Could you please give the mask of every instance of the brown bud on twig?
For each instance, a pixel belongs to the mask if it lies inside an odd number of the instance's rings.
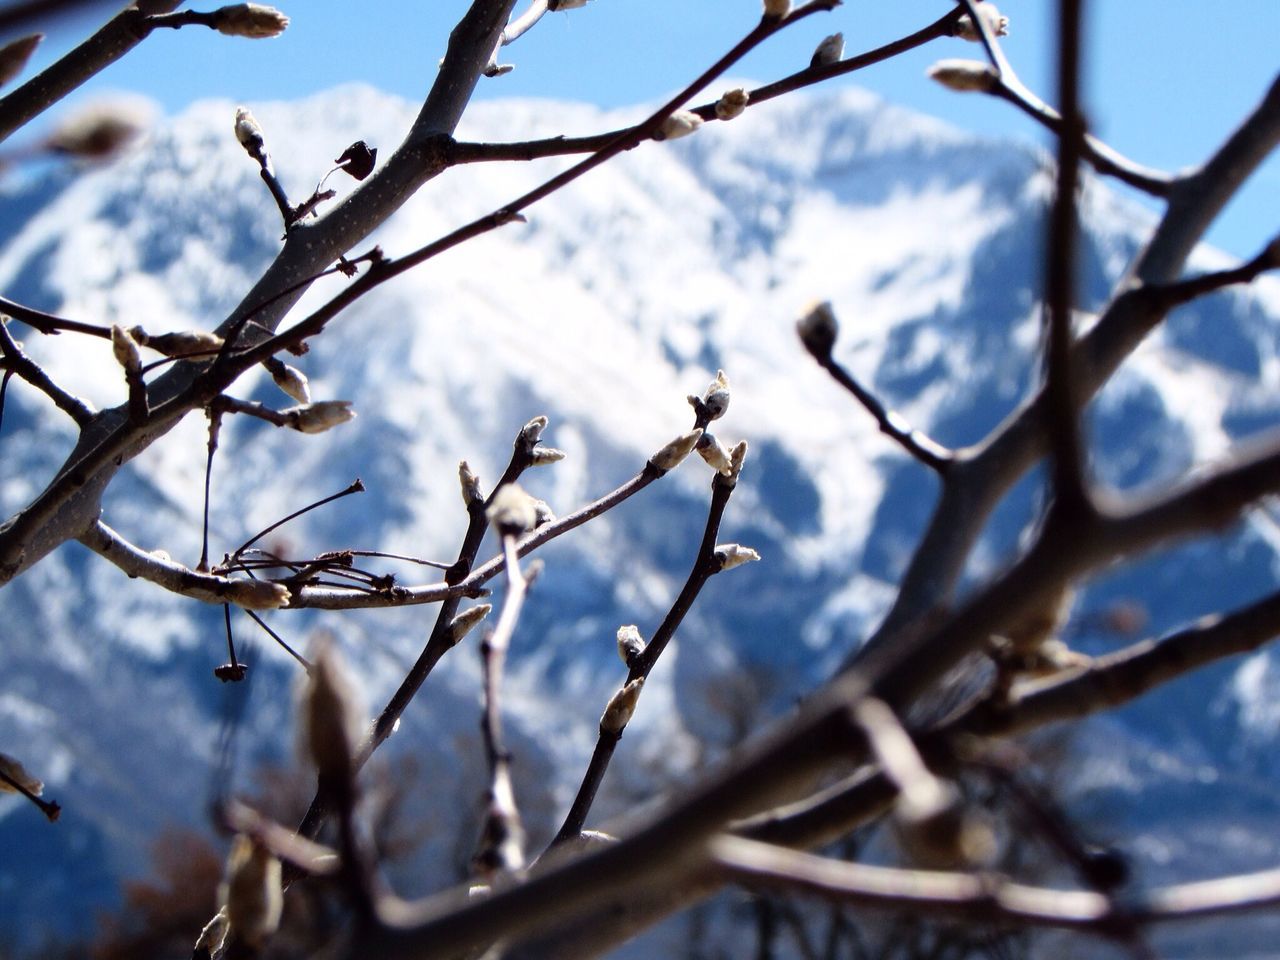
[[[838,333],[838,322],[830,302],[814,302],[797,323],[797,331],[805,348],[820,362],[824,362],[830,358]]]
[[[278,609],[287,605],[291,598],[291,592],[282,584],[264,580],[238,579],[230,581],[225,594],[225,599],[245,609],[252,610]]]
[[[279,412],[289,419],[289,426],[298,431],[309,434],[318,434],[353,419],[358,415],[351,408],[351,401],[341,400],[330,400],[295,406]]]
[[[958,59],[945,59],[934,64],[926,70],[929,77],[951,90],[957,92],[991,92],[998,86],[999,75],[993,67],[981,61]]]
[[[103,161],[113,158],[140,136],[148,120],[136,106],[120,102],[107,102],[88,106],[64,121],[45,141],[45,146],[52,152],[84,160]]]
[[[456,645],[476,626],[490,613],[493,605],[485,603],[474,606],[456,616],[447,627],[449,644]]]
[[[731,120],[741,115],[745,110],[749,102],[749,94],[744,88],[735,88],[725,92],[715,104],[715,113],[717,118],[723,121]]]
[[[726,571],[749,562],[761,560],[759,553],[755,550],[735,543],[716,545],[714,553],[720,571]]]
[[[690,111],[676,111],[667,117],[654,135],[654,140],[674,140],[694,133],[703,123],[701,117]]]
[[[644,683],[644,678],[640,677],[626,684],[615,693],[607,705],[600,722],[600,733],[609,736],[619,736],[631,719]]]
[[[636,625],[624,625],[619,628],[616,635],[617,647],[620,657],[625,665],[629,668],[633,667],[637,659],[644,651],[646,644]]]
[[[11,42],[0,48],[0,85],[7,84],[22,72],[37,47],[44,38],[44,34],[36,33]]]
[[[300,706],[300,745],[322,776],[345,778],[350,775],[352,761],[361,738],[366,718],[361,699],[343,659],[331,642],[322,642],[303,685]]]
[[[517,484],[509,483],[503,485],[495,492],[487,511],[487,518],[499,536],[519,536],[533,529],[537,522],[537,511],[534,499]]]
[[[289,17],[273,7],[255,3],[242,3],[223,7],[214,11],[212,17],[212,25],[214,29],[225,35],[257,39],[274,37],[283,33],[290,23]]]
[[[1002,16],[998,8],[988,0],[977,5],[978,14],[993,36],[1007,36],[1009,22],[1008,17]],[[981,33],[970,16],[967,14],[956,20],[955,35],[970,42],[981,42]]]
[[[278,928],[282,907],[281,863],[265,847],[244,834],[238,834],[233,840],[226,867],[226,879],[220,892],[231,932],[250,947],[260,948]]]
[[[464,505],[469,508],[474,505],[483,502],[485,498],[480,488],[479,478],[472,470],[466,460],[459,462],[459,478]]]
[[[340,166],[347,174],[360,181],[364,180],[372,171],[376,162],[377,152],[376,148],[372,148],[363,140],[357,140],[349,146],[334,162]]]
[[[838,32],[824,38],[817,46],[810,62],[810,68],[826,66],[837,63],[843,55],[844,49],[843,33]]]
[[[656,468],[664,472],[668,472],[680,464],[692,451],[703,431],[697,428],[676,438],[667,444],[651,457],[649,462]]]
[[[0,793],[13,793],[18,792],[20,788],[37,797],[42,795],[44,786],[43,782],[29,773],[19,760],[0,752],[0,771],[7,780],[0,778]]]

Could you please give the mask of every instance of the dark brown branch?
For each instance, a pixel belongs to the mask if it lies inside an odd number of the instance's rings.
[[[0,367],[5,370],[6,383],[9,375],[15,375],[46,395],[82,429],[92,418],[95,412],[85,402],[57,385],[39,365],[30,359],[12,337],[4,321],[0,318]]]
[[[76,332],[111,340],[110,327],[85,323],[56,316],[28,307],[6,298],[0,297],[0,312],[22,322],[44,334],[55,335],[62,331]]]
[[[7,774],[4,770],[0,768],[0,779],[14,792],[19,793],[38,808],[50,822],[56,822],[59,818],[62,809],[58,803],[44,800],[23,783]]]
[[[715,553],[717,535],[724,511],[736,486],[736,478],[727,478],[717,473],[712,484],[712,495],[703,537],[686,583],[646,647],[630,666],[625,683],[630,684],[647,678],[707,581],[722,569]],[[608,724],[602,720],[597,742],[586,772],[564,821],[552,842],[553,847],[575,839],[580,835],[617,745],[627,725]]]
[[[107,6],[102,0],[17,0],[6,5],[0,12],[0,30],[8,30],[34,23],[41,24],[52,18],[68,13],[79,7],[97,4]]]
[[[1262,251],[1249,261],[1235,268],[1207,273],[1168,284],[1152,284],[1142,287],[1137,295],[1149,299],[1162,311],[1167,312],[1175,307],[1216,292],[1230,286],[1251,283],[1264,272],[1280,268],[1280,236],[1276,236]]]

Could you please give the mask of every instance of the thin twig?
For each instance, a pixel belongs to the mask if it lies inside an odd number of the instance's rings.
[[[15,375],[46,395],[80,427],[85,427],[93,418],[94,412],[88,404],[56,384],[41,367],[27,356],[11,335],[4,320],[0,318],[0,357],[4,366],[6,383],[10,376]]]
[[[37,795],[23,783],[7,774],[4,770],[0,768],[0,778],[11,790],[19,793],[41,810],[50,822],[56,822],[60,816],[61,808],[57,802],[47,801]]]
[[[46,335],[56,335],[63,331],[81,333],[107,340],[111,339],[110,327],[86,323],[61,317],[31,308],[4,297],[0,297],[0,312],[22,322]]]

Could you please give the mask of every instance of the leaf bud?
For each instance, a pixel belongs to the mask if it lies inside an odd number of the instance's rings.
[[[636,625],[625,625],[618,628],[616,636],[618,653],[623,662],[629,669],[633,667],[637,658],[641,655],[647,646]]]
[[[709,420],[719,419],[727,410],[730,399],[729,381],[723,370],[718,370],[715,378],[708,387],[702,398],[702,406]]]
[[[543,432],[548,424],[548,417],[541,415],[532,419],[522,427],[519,436],[520,442],[531,447],[539,443]]]
[[[248,108],[242,106],[236,109],[234,129],[237,140],[251,157],[260,163],[265,161],[265,138],[262,128]]]
[[[12,781],[34,796],[40,796],[43,792],[44,783],[29,773],[16,758],[0,752],[0,771],[8,780],[0,779],[0,793],[15,793],[19,789],[7,781]]]
[[[715,105],[715,113],[717,118],[723,121],[731,120],[741,115],[745,110],[749,102],[749,95],[745,89],[740,87],[725,91]]]
[[[999,82],[999,76],[995,69],[988,64],[980,61],[961,59],[944,59],[930,66],[926,74],[932,79],[955,92],[992,92]]]
[[[600,722],[600,731],[603,735],[616,737],[620,736],[632,717],[644,683],[644,678],[640,677],[627,683],[614,694],[607,705]]]
[[[824,38],[817,46],[813,54],[809,65],[811,69],[835,64],[842,58],[844,50],[844,39],[842,33],[838,32]]]
[[[814,302],[797,323],[797,331],[804,346],[821,363],[829,359],[838,334],[838,322],[830,302]]]
[[[530,466],[537,466],[548,465],[564,459],[566,455],[564,451],[556,448],[538,446],[533,449],[530,455]]]
[[[0,48],[0,85],[7,84],[22,72],[37,47],[44,38],[44,34],[36,33],[13,41]]]
[[[791,0],[763,0],[763,17],[767,20],[779,20],[788,16],[791,10]]]
[[[651,457],[649,461],[656,469],[667,472],[679,465],[692,451],[703,432],[699,427],[676,438],[667,444]]]
[[[479,479],[465,460],[459,463],[458,473],[464,505],[469,508],[473,505],[484,501],[484,496],[480,488]]]
[[[516,483],[507,483],[500,487],[494,494],[487,511],[487,518],[500,537],[519,536],[533,529],[537,522],[537,512],[534,499]]]
[[[153,336],[148,334],[138,325],[128,330],[136,342],[171,358],[179,358],[197,355],[206,355],[217,351],[223,346],[223,339],[215,334],[202,331],[182,331]]]
[[[242,3],[222,7],[212,12],[213,28],[224,35],[258,39],[275,37],[283,33],[290,23],[289,17],[272,7],[256,3]]]
[[[287,395],[299,403],[305,405],[311,403],[311,395],[308,378],[299,369],[278,360],[266,365],[276,385]]]
[[[290,420],[288,424],[294,429],[307,434],[316,434],[324,432],[336,426],[354,419],[358,415],[351,408],[351,401],[341,400],[330,400],[295,406],[279,412]]]
[[[252,610],[278,609],[287,605],[291,598],[291,592],[283,585],[272,581],[248,579],[230,580],[225,593],[225,599],[245,609]]]
[[[556,517],[553,511],[547,502],[543,500],[534,498],[534,505],[536,516],[535,529],[544,525],[555,521]]]
[[[314,764],[320,776],[345,777],[350,775],[354,756],[361,739],[366,718],[361,698],[348,669],[334,645],[327,640],[321,642],[302,687],[299,723],[299,745]]]
[[[732,465],[731,456],[714,436],[709,433],[704,433],[697,443],[695,449],[705,462],[722,475],[727,477],[732,475]]]
[[[486,603],[474,606],[457,615],[450,623],[448,627],[448,638],[450,646],[456,645],[476,626],[487,616],[492,609],[492,605]]]
[[[673,113],[665,119],[654,136],[654,140],[674,140],[694,133],[703,123],[701,117],[690,111],[681,110]]]
[[[730,472],[730,476],[736,479],[740,475],[748,449],[748,443],[745,439],[740,441],[731,449],[730,454],[731,465]]]
[[[110,160],[141,135],[148,119],[136,106],[120,102],[108,102],[88,106],[63,122],[45,141],[46,147],[52,152],[85,160],[101,161]]]
[[[990,2],[982,2],[977,5],[978,15],[992,35],[998,37],[1008,35],[1008,17],[1002,16],[995,4]],[[970,42],[981,42],[981,32],[970,16],[966,14],[957,20],[955,28],[955,35]]]
[[[227,920],[234,935],[252,948],[260,948],[278,927],[282,910],[281,862],[262,844],[243,834],[238,834],[233,840],[226,867],[226,879],[221,892]]]
[[[139,374],[141,370],[141,359],[138,344],[129,331],[118,325],[113,325],[111,329],[111,337],[113,352],[116,360],[128,374]]]
[[[716,545],[714,555],[718,564],[719,571],[726,571],[749,562],[761,560],[759,553],[755,550],[735,543]]]

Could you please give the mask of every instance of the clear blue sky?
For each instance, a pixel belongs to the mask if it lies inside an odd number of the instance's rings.
[[[1208,4],[1182,0],[1093,0],[1090,7],[1088,107],[1095,132],[1125,154],[1152,166],[1174,169],[1198,163],[1258,99],[1280,69],[1280,0],[1245,0]],[[298,97],[345,82],[362,81],[416,100],[426,93],[454,22],[466,8],[468,0],[276,0],[294,22],[281,38],[257,42],[222,37],[202,28],[158,32],[89,85],[90,94],[124,89],[149,95],[171,112],[200,97],[217,96],[248,103]],[[482,97],[537,96],[586,100],[607,106],[651,102],[676,88],[731,45],[758,18],[759,0],[591,0],[586,7],[549,16],[503,55],[517,70],[481,84]],[[776,37],[734,73],[766,82],[806,64],[816,41],[829,32],[843,31],[849,53],[868,49],[917,29],[949,9],[945,0],[847,0],[836,12],[817,15]],[[937,58],[980,56],[979,46],[948,39],[836,82],[863,85],[896,102],[951,120],[969,130],[1044,140],[1043,132],[1008,105],[978,96],[949,94],[924,78],[924,69]],[[1252,256],[1280,227],[1280,157],[1274,156],[1209,234],[1214,242],[1240,256]],[[1028,85],[1052,102],[1052,22],[1056,5],[1050,0],[1005,0],[999,5],[1012,22],[1005,50]],[[39,64],[74,41],[104,15],[74,17],[52,31]]]

